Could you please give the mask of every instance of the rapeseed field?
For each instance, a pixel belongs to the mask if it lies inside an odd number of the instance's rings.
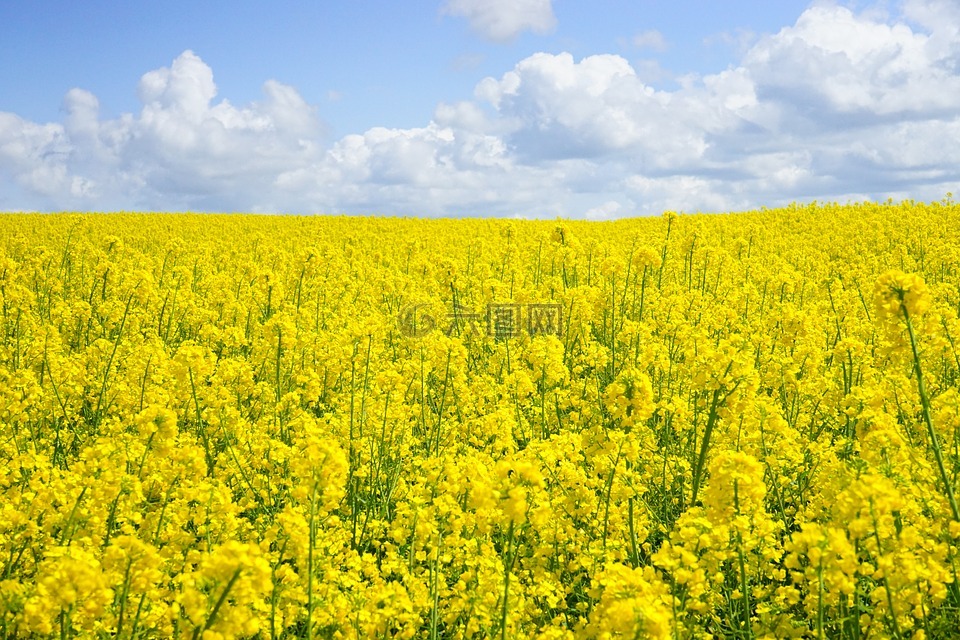
[[[608,222],[152,214],[0,215],[0,638],[527,638],[532,639],[693,638],[944,638],[960,629],[960,392],[960,208],[949,199],[937,203],[813,204],[725,215],[676,215]]]

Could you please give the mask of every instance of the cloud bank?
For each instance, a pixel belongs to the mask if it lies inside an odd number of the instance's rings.
[[[0,111],[0,209],[283,211],[298,212],[603,218],[661,213],[665,209],[717,211],[776,205],[794,200],[937,199],[960,189],[960,10],[949,0],[906,0],[894,17],[823,3],[814,4],[792,25],[755,41],[738,62],[719,74],[682,77],[678,90],[660,90],[643,82],[629,61],[616,55],[533,54],[500,76],[480,79],[471,101],[439,104],[422,128],[375,128],[325,144],[321,119],[295,88],[270,80],[263,85],[263,100],[240,106],[218,98],[212,69],[190,50],[183,53],[168,67],[145,73],[138,86],[140,113],[102,119],[96,96],[77,88],[64,97],[62,122],[37,123]],[[482,16],[481,3],[449,2],[492,38],[505,38],[518,29],[535,28],[536,2],[501,23]]]

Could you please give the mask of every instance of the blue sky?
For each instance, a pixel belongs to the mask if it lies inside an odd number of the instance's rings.
[[[771,206],[795,200],[939,199],[960,185],[960,153],[943,142],[960,138],[960,8],[953,0],[906,0],[882,2],[713,1],[413,0],[406,2],[46,2],[0,3],[0,210],[174,210],[604,218],[656,214],[665,209],[716,211]]]

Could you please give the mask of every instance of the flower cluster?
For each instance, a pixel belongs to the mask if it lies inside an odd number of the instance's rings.
[[[947,638],[960,629],[960,393],[960,286],[960,206],[909,203],[801,205],[726,216],[681,215],[613,222],[462,220],[194,215],[0,215],[0,638],[498,638],[579,640],[625,638]],[[518,331],[482,331],[488,306],[497,304]],[[558,310],[560,322],[508,314]]]

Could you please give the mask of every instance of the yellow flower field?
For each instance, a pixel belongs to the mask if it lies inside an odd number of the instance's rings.
[[[960,392],[960,206],[943,203],[815,204],[737,214],[664,216],[613,222],[461,220],[165,214],[2,215],[0,221],[0,637],[228,638],[944,638],[960,627]]]

